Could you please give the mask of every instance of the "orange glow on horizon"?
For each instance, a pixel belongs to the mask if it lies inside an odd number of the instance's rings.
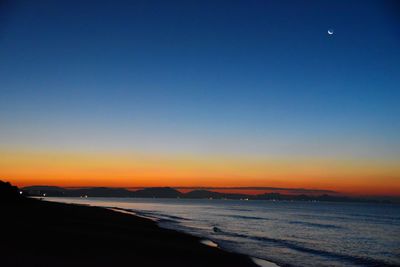
[[[70,187],[75,186],[145,187],[161,186],[182,187],[274,187],[320,189],[331,190],[346,194],[359,195],[385,195],[400,196],[400,165],[395,161],[349,160],[303,158],[283,159],[276,159],[256,157],[251,158],[219,156],[167,155],[152,155],[121,153],[73,153],[26,151],[0,151],[0,179],[9,181],[19,186],[38,185],[50,185]],[[263,193],[260,191],[252,191],[252,193]]]

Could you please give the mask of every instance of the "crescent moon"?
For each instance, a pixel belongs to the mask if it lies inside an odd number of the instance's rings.
[[[332,30],[328,30],[328,34],[331,35],[333,35],[334,31]]]

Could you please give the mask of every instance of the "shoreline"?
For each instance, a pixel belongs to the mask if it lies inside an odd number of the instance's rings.
[[[154,221],[158,223],[158,219],[141,215],[134,211],[127,209],[115,207],[104,207],[104,208],[115,211],[115,212],[119,212],[127,214],[134,216],[136,216]],[[242,254],[248,257],[253,260],[253,262],[259,266],[260,267],[280,267],[278,264],[271,261],[251,256],[250,255]],[[213,248],[217,248],[228,252],[236,253],[238,252],[231,251],[221,248],[221,247],[215,240],[211,240],[204,237],[199,237],[200,239],[199,241],[200,243]],[[191,235],[191,234],[184,232],[185,231],[175,230],[177,231],[186,234]],[[163,228],[162,226],[158,225],[160,227],[164,229],[169,229],[167,228]]]
[[[254,267],[259,266],[250,257],[203,244],[200,238],[178,231],[162,228],[148,218],[143,218],[131,213],[127,213],[100,207],[69,204],[33,199],[24,199],[14,202],[4,203],[0,205],[2,217],[0,224],[3,231],[1,248],[2,254],[2,267],[33,266],[128,266],[208,266],[229,267],[233,266]]]
[[[107,209],[112,211],[130,215],[150,220],[157,223],[157,226],[163,229],[167,229],[169,228],[164,228],[158,224],[159,220],[156,218],[145,216],[138,213],[132,210],[123,208],[115,207],[109,207],[95,206],[83,204],[77,204],[67,203],[65,204],[77,205],[81,205],[89,207],[95,207]],[[271,261],[259,258],[244,254],[240,254],[249,257],[257,266],[262,267],[280,267],[278,264]],[[214,248],[215,248],[232,253],[238,253],[233,251],[232,251],[221,248],[221,247],[216,241],[208,239],[204,237],[200,237],[196,236],[194,237],[199,238],[199,242],[204,245]],[[181,231],[177,229],[171,229],[176,231],[187,235],[193,236],[192,234]],[[56,202],[56,203],[60,203],[61,202]],[[46,201],[48,200],[44,200],[42,201]]]

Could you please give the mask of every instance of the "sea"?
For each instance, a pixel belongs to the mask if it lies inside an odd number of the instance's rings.
[[[46,198],[46,200],[122,209],[150,219],[156,220],[161,227],[173,229],[194,235],[218,245],[221,249],[245,254],[251,257],[274,263],[279,266],[400,266],[400,205],[396,204],[310,202],[300,201],[271,201],[199,199],[113,198]]]

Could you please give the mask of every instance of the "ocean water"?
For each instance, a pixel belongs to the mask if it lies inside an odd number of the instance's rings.
[[[97,198],[46,198],[52,201],[86,204],[97,206],[123,208],[134,212],[139,215],[157,220],[161,227],[170,228],[199,236],[217,243],[223,249],[237,252],[276,263],[280,266],[400,266],[400,205],[359,203],[297,202],[273,201],[204,200],[176,199]]]

